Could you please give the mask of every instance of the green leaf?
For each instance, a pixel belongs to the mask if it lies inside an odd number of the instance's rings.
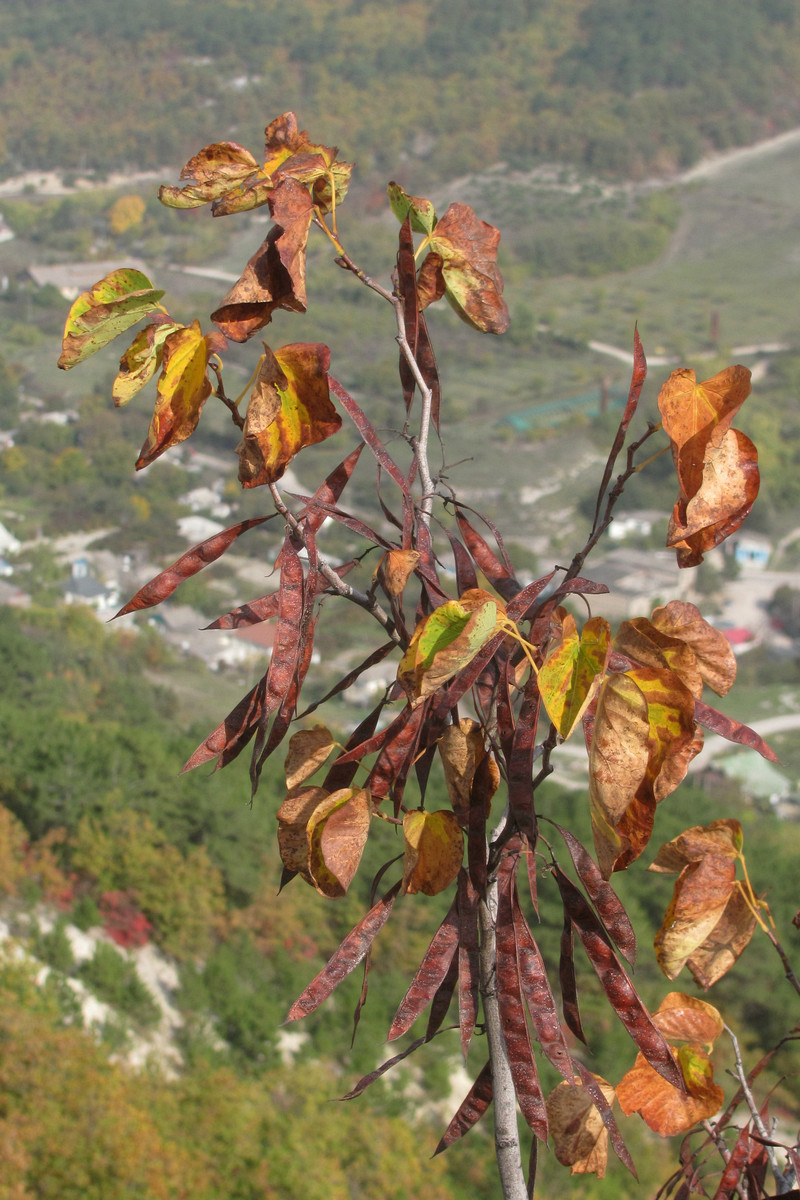
[[[426,199],[410,195],[396,182],[389,182],[387,190],[390,206],[401,225],[410,212],[411,218],[411,226],[413,231],[430,235],[438,222],[433,204]]]
[[[436,609],[419,624],[398,669],[398,679],[412,700],[417,700],[435,691],[467,665],[490,638],[497,632],[498,604],[488,593],[478,589],[469,589],[458,601],[447,601]]]
[[[143,273],[131,268],[122,268],[111,273],[77,298],[71,307],[65,325],[61,355],[57,365],[62,369],[70,369],[100,349],[140,320],[157,309],[164,292],[153,288],[151,282]]]

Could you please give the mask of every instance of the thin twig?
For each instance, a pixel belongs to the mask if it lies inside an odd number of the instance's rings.
[[[233,422],[240,430],[244,428],[245,422],[238,409],[235,403],[229,399],[225,391],[222,379],[221,368],[214,362],[210,360],[209,365],[215,373],[217,380],[217,384],[214,393],[227,408],[230,411]]]
[[[710,1121],[706,1119],[702,1123],[702,1127],[716,1147],[725,1165],[729,1164],[731,1154],[724,1140],[721,1135],[715,1128]],[[748,1200],[748,1191],[747,1182],[744,1178],[740,1178],[737,1182],[736,1187],[736,1191],[741,1200]]]
[[[368,611],[384,629],[390,638],[398,644],[402,646],[402,639],[391,618],[385,611],[374,596],[360,591],[340,577],[333,566],[321,556],[318,556],[318,569],[335,593],[347,599]],[[286,506],[276,485],[272,482],[269,486],[276,508],[302,543],[307,548],[303,525]]]
[[[738,1039],[727,1023],[724,1027],[732,1042],[735,1056],[735,1075],[738,1080],[755,1128],[765,1143],[770,1141],[770,1135],[765,1126],[754,1098],[744,1067]],[[765,1144],[765,1148],[776,1184],[778,1196],[791,1190],[791,1184],[784,1173],[780,1168],[774,1146]]]

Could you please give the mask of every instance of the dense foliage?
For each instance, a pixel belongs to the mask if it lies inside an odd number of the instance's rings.
[[[8,173],[47,164],[73,172],[161,166],[185,158],[192,144],[222,129],[241,142],[253,138],[262,112],[293,104],[351,148],[366,175],[392,171],[403,156],[412,164],[425,160],[426,178],[464,172],[504,159],[530,164],[540,160],[579,163],[596,172],[633,176],[690,165],[705,150],[739,144],[797,123],[800,34],[796,6],[783,0],[672,0],[642,4],[629,0],[516,0],[488,9],[476,0],[435,0],[427,6],[408,0],[389,9],[377,0],[300,0],[291,6],[256,0],[177,0],[167,5],[141,0],[133,7],[96,0],[8,0],[0,17],[0,102],[4,115],[0,156]]]

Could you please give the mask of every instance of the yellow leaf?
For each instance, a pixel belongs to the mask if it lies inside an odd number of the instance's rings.
[[[416,810],[406,814],[403,820],[405,847],[403,865],[403,891],[412,894],[420,892],[426,895],[435,895],[447,888],[455,879],[462,864],[464,846],[462,833],[456,814],[448,810],[427,811]]]
[[[610,651],[610,626],[604,618],[599,617],[587,619],[579,636],[573,616],[565,613],[557,643],[549,647],[538,676],[539,690],[548,715],[562,738],[566,740],[571,734],[596,691],[606,667]]]
[[[163,365],[157,386],[157,399],[147,438],[136,463],[136,468],[140,469],[150,464],[167,449],[186,440],[196,429],[204,403],[211,393],[212,386],[206,375],[210,347],[201,332],[199,322],[195,320],[191,326],[179,329],[168,336],[164,343]]]

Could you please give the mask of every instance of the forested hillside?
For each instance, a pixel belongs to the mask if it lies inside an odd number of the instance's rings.
[[[295,107],[305,122],[358,157],[361,179],[423,164],[427,182],[503,161],[529,166],[543,160],[578,164],[593,172],[634,178],[690,165],[704,152],[754,140],[798,123],[800,108],[800,13],[792,0],[507,0],[493,7],[470,0],[406,0],[388,6],[380,0],[296,0],[291,5],[272,0],[136,0],[6,0],[0,12],[0,161],[4,173],[51,167],[74,172],[177,165],[205,141],[223,136],[251,144],[264,124],[264,115]]]

